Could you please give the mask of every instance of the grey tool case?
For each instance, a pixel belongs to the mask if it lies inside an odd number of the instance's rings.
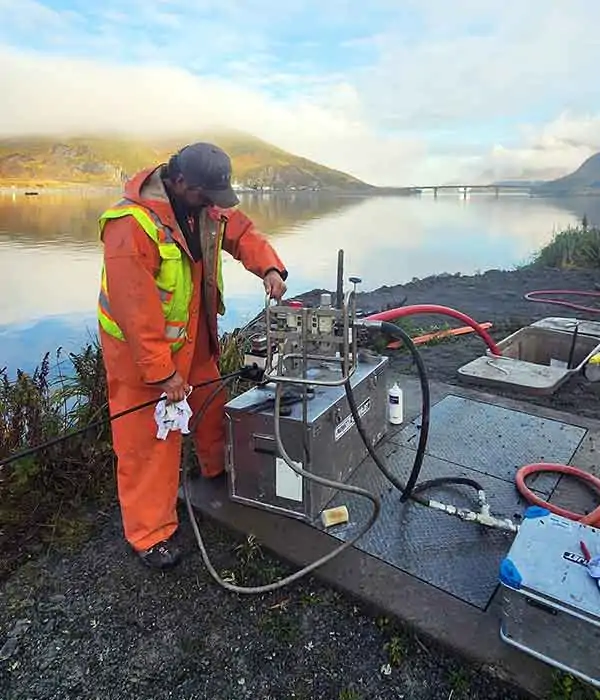
[[[600,530],[556,515],[543,508],[534,506],[529,508],[510,549],[500,568],[500,582],[502,586],[502,617],[500,634],[504,641],[535,657],[600,689],[600,592],[599,581],[591,576],[580,543],[584,542],[592,557],[600,555]]]

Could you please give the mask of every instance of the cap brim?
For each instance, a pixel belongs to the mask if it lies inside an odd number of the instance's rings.
[[[232,188],[226,188],[228,189],[214,190],[203,189],[203,192],[217,207],[225,209],[235,207],[241,202]]]

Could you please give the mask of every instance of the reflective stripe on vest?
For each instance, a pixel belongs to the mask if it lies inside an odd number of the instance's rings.
[[[126,216],[133,216],[141,227],[157,246],[161,261],[159,272],[155,279],[159,294],[165,319],[165,336],[170,343],[173,351],[180,349],[185,344],[189,314],[189,307],[193,290],[190,260],[173,239],[170,228],[163,225],[153,212],[135,203],[123,200],[115,206],[106,210],[99,219],[100,238],[107,221]],[[101,289],[98,302],[98,320],[104,330],[110,335],[121,340],[125,340],[124,334],[111,315],[109,295],[105,269],[103,265],[101,283]]]

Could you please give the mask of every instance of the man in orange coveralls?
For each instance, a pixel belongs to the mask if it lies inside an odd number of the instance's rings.
[[[98,308],[99,331],[107,377],[110,410],[112,415],[165,394],[170,402],[184,399],[190,386],[219,376],[217,314],[223,312],[221,269],[221,248],[243,263],[245,268],[263,280],[266,294],[278,300],[285,294],[287,271],[275,251],[245,214],[235,208],[239,201],[231,186],[231,160],[222,150],[211,144],[197,142],[182,149],[165,164],[139,172],[125,185],[124,198],[100,217],[100,233],[104,248],[104,262]],[[179,479],[181,432],[171,430],[165,440],[158,439],[153,405],[112,421],[113,448],[117,457],[117,484],[125,537],[146,564],[161,569],[175,565],[182,555],[172,540],[178,525],[176,508]],[[211,479],[224,473],[224,392],[220,392],[207,411],[194,438],[203,476]],[[215,384],[192,392],[188,401],[194,413],[215,388]]]

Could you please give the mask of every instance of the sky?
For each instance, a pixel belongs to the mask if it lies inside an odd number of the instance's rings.
[[[216,126],[242,129],[293,152],[347,172],[376,185],[422,185],[519,177],[550,178],[569,172],[600,148],[600,91],[598,87],[600,4],[597,0],[353,0],[232,0],[130,0],[126,3],[118,0],[0,0],[0,137],[34,133],[79,134],[113,131],[144,135],[201,132]]]

